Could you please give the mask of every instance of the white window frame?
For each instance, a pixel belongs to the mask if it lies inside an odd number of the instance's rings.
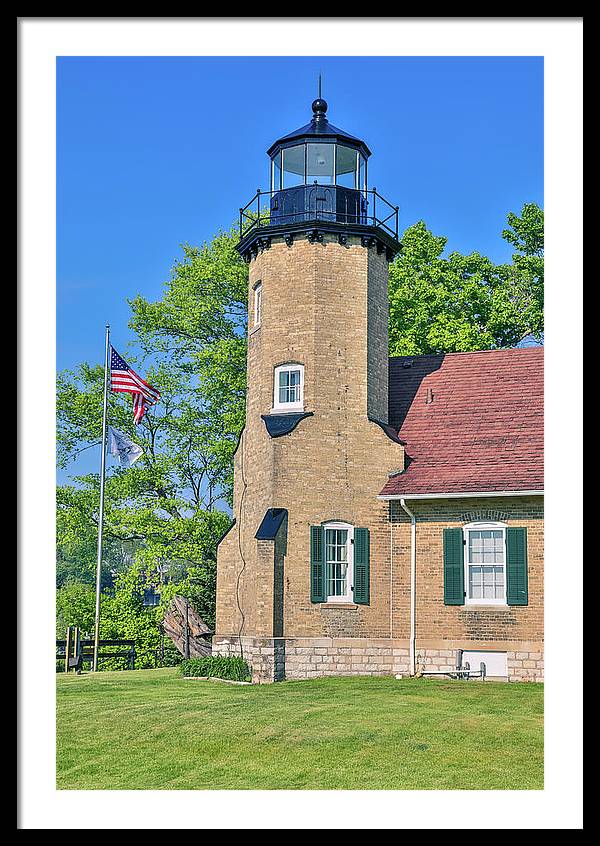
[[[257,328],[261,325],[262,311],[262,282],[259,281],[254,287],[254,313],[253,328]]]
[[[323,537],[326,591],[326,603],[354,603],[353,593],[354,587],[353,583],[354,565],[354,525],[339,521],[333,521],[322,525],[324,533]],[[346,585],[346,593],[343,595],[329,595],[328,591],[329,585],[329,565],[327,553],[327,529],[341,529],[347,531],[347,562]]]
[[[507,577],[506,554],[506,529],[508,528],[507,523],[486,521],[479,521],[468,524],[463,527],[464,547],[464,567],[465,605],[482,605],[507,606]],[[486,566],[479,564],[472,564],[469,560],[469,532],[474,531],[490,531],[488,530],[502,531],[504,555],[503,570],[504,568],[504,593],[503,597],[498,599],[476,598],[471,598],[469,594],[470,590],[469,566]]]
[[[289,363],[275,367],[274,372],[273,409],[271,409],[272,413],[284,413],[304,410],[304,365],[297,363]],[[300,397],[298,401],[292,402],[285,402],[283,403],[279,401],[279,377],[282,372],[300,371],[299,391]]]

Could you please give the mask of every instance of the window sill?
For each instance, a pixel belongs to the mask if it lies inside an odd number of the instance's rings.
[[[465,602],[463,607],[473,610],[505,609],[512,607],[505,603],[492,603],[470,602]]]
[[[359,607],[358,604],[348,601],[329,601],[327,602],[321,603],[321,607],[326,608],[339,608],[356,610]]]
[[[292,406],[294,407],[276,408],[271,408],[268,414],[295,414],[304,413],[304,406]]]

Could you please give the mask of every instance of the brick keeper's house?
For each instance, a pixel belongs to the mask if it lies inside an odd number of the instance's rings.
[[[483,660],[490,678],[543,680],[543,349],[533,348],[388,358],[388,263],[399,250],[397,210],[367,185],[367,144],[328,123],[325,101],[314,101],[312,122],[271,145],[271,191],[258,194],[240,216],[241,236],[238,249],[250,264],[247,418],[235,457],[234,522],[218,548],[217,615],[213,652],[245,656],[257,682],[340,674],[406,674],[455,668],[458,657],[477,669]]]

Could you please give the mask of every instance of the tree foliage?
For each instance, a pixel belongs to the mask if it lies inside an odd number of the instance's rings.
[[[78,580],[64,584],[57,592],[56,599],[56,637],[61,639],[65,636],[67,626],[78,626],[82,634],[88,634],[94,631],[95,617],[95,588]]]
[[[512,263],[497,265],[478,253],[463,255],[457,252],[444,256],[447,239],[430,232],[422,221],[408,228],[402,238],[402,252],[390,266],[390,354],[400,355],[479,350],[514,346],[528,333],[540,338],[543,332],[543,212],[536,204],[525,204],[520,217],[511,212],[508,216],[509,227],[503,231],[503,237],[516,248]]]
[[[144,349],[168,362],[180,385],[184,385],[188,401],[188,412],[194,419],[200,446],[207,458],[207,469],[212,485],[220,489],[230,502],[232,481],[232,456],[244,423],[246,374],[247,267],[235,249],[237,234],[233,231],[218,234],[211,243],[198,248],[184,245],[182,259],[176,263],[161,300],[151,303],[140,295],[131,302],[132,312],[131,326]]]

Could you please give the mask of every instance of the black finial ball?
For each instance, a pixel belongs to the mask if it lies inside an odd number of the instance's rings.
[[[327,102],[322,98],[318,98],[312,102],[312,108],[315,118],[324,117],[327,110],[328,106]]]

